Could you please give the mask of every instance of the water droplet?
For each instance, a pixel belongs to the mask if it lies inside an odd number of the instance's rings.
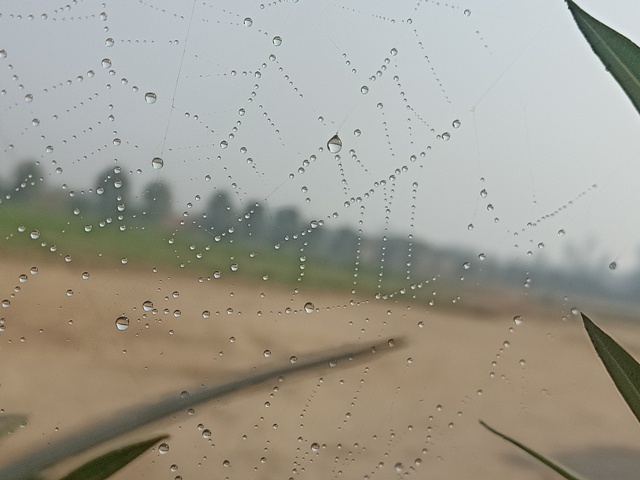
[[[460,120],[457,119],[452,122],[453,129],[454,128],[459,128],[461,124]]]
[[[114,44],[114,39],[109,37],[105,41],[105,45],[108,47],[112,47]]]
[[[24,98],[25,102],[27,103],[31,103],[33,100],[33,95],[31,94],[26,94]]]
[[[164,164],[164,162],[162,158],[158,157],[154,157],[151,163],[153,168],[158,170],[162,168]]]
[[[143,309],[145,312],[149,312],[153,310],[153,302],[149,300],[145,301],[144,301],[142,305]]]
[[[482,191],[481,189],[480,196],[484,198],[485,197],[487,196],[487,191],[488,190],[484,189]]]
[[[263,355],[265,358],[269,358],[271,355],[271,351],[267,349],[268,350],[264,350]]]
[[[274,36],[272,40],[273,45],[277,47],[281,45],[282,43],[282,38],[279,36]]]
[[[107,58],[104,58],[101,63],[103,68],[110,68],[112,65],[111,60]]]
[[[368,86],[364,85],[360,88],[361,93],[364,95],[366,95],[369,91],[369,90]]]
[[[165,441],[158,446],[158,452],[161,454],[166,454],[169,450],[169,446]]]
[[[617,263],[614,261],[609,264],[609,269],[611,270],[615,270],[617,267]]]
[[[211,438],[212,434],[211,430],[207,429],[204,429],[202,433],[202,437],[207,439],[210,438]]]
[[[404,467],[402,463],[398,462],[399,463],[396,463],[394,467],[397,474],[402,474]]]
[[[469,17],[471,15],[471,11],[469,9],[465,9],[463,13],[465,17]]]
[[[82,279],[84,280],[88,280],[90,277],[90,273],[85,271],[85,272],[82,273]]]
[[[522,322],[522,317],[519,315],[515,315],[513,318],[513,320],[516,325],[520,325]]]
[[[40,120],[37,118],[33,118],[32,121],[32,125],[34,126],[38,126],[40,124]]]
[[[353,133],[354,133],[354,136],[359,137],[361,134],[361,130],[359,129],[355,129]]]
[[[253,23],[252,19],[250,17],[246,17],[243,22],[244,26],[249,27],[251,27]]]
[[[39,231],[34,229],[34,230],[31,231],[30,234],[31,239],[38,239],[40,237],[40,233]]]
[[[339,153],[342,147],[342,142],[338,135],[336,134],[327,142],[327,146],[328,150],[332,153]]]
[[[115,322],[116,328],[121,331],[127,330],[129,326],[129,318],[123,315],[117,318]]]
[[[157,95],[155,93],[151,92],[147,92],[145,95],[145,99],[146,103],[151,104],[155,103],[157,99]]]
[[[319,444],[314,442],[311,446],[311,450],[314,452],[318,452],[320,448]]]
[[[444,141],[448,141],[450,140],[450,136],[449,132],[446,132],[442,133],[441,137]]]
[[[306,302],[304,306],[305,313],[312,313],[315,311],[315,307],[313,303],[309,302]]]
[[[463,263],[463,267],[466,271],[467,270],[469,269],[471,265],[470,266],[470,262],[465,262]]]
[[[565,235],[565,230],[561,229],[559,230],[558,230],[557,234],[560,238],[561,237]]]
[[[220,148],[225,149],[228,147],[228,142],[226,140],[222,140],[220,143]]]
[[[6,50],[2,49],[1,51],[0,49],[0,58],[5,58],[7,57],[7,53]]]
[[[238,267],[239,268],[238,264],[234,263],[230,265],[230,270],[234,272],[238,271]]]

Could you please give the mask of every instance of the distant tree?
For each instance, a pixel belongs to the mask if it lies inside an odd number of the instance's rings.
[[[34,199],[44,191],[44,179],[41,166],[36,161],[28,161],[19,165],[17,169],[6,193],[11,196],[11,200],[17,202],[25,202]]]
[[[267,222],[265,208],[257,201],[251,200],[243,207],[241,215],[241,221],[237,222],[236,230],[236,236],[244,241],[257,242],[264,241],[265,237],[268,233],[267,228]]]
[[[234,212],[230,196],[227,192],[223,191],[213,195],[208,202],[205,212],[206,217],[203,225],[215,234],[221,234],[228,231],[230,227],[235,227],[237,222],[237,218]]]
[[[172,195],[170,189],[166,184],[154,182],[147,185],[147,187],[142,194],[142,212],[145,218],[156,221],[162,220],[165,217],[171,212],[171,207]]]
[[[97,195],[96,208],[98,214],[105,216],[115,216],[125,211],[123,210],[134,206],[128,204],[129,196],[129,186],[125,175],[117,168],[108,168],[100,173],[97,177],[95,191]]]
[[[285,207],[276,211],[271,228],[271,239],[276,243],[280,243],[286,236],[290,237],[295,234],[299,233],[302,227],[299,211],[293,207]]]
[[[345,260],[355,259],[358,246],[358,236],[357,232],[350,228],[346,227],[342,227],[332,233],[329,243],[329,254],[336,260],[342,261]]]

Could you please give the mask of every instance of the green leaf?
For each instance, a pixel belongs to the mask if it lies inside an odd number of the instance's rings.
[[[580,475],[569,468],[536,452],[518,441],[494,429],[481,420],[480,424],[491,432],[518,447],[530,455],[546,465],[558,473],[566,479],[571,480],[586,480],[586,478]]]
[[[624,91],[634,105],[636,109],[640,114],[640,48],[630,40],[586,13],[571,0],[567,0],[568,7],[578,27],[593,50]]]
[[[586,315],[582,314],[584,326],[595,349],[616,386],[638,420],[640,421],[640,364],[609,336],[592,322]]]
[[[13,433],[16,428],[20,426],[22,423],[26,422],[27,418],[25,415],[17,414],[10,414],[6,415],[2,414],[4,415],[0,415],[0,437]]]
[[[104,480],[122,468],[135,459],[161,440],[168,437],[164,435],[113,450],[86,463],[75,470],[60,480]]]
[[[197,387],[195,392],[186,397],[174,395],[164,400],[139,406],[122,412],[107,420],[87,428],[77,433],[34,450],[13,462],[0,468],[0,480],[22,480],[64,460],[158,420],[202,403],[230,394],[273,378],[324,366],[333,366],[342,361],[350,363],[356,360],[376,358],[391,350],[401,348],[403,344],[402,338],[374,345],[353,345],[309,355],[308,360],[300,360],[293,364],[289,363],[267,370],[253,371],[230,382],[203,389]]]

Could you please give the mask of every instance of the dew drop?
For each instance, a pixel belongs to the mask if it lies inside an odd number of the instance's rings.
[[[305,313],[313,313],[315,310],[314,304],[310,302],[306,302],[304,306]]]
[[[144,301],[142,305],[143,309],[145,312],[149,312],[153,310],[153,302],[149,300],[145,301]]]
[[[153,168],[157,170],[161,169],[163,167],[164,163],[163,159],[159,157],[154,157],[151,163]]]
[[[40,237],[40,233],[39,231],[34,229],[30,233],[30,238],[36,240],[34,239],[38,239]]]
[[[519,315],[515,315],[513,318],[514,323],[517,325],[523,324],[522,323],[522,317]]]
[[[364,85],[362,86],[361,86],[360,90],[363,95],[366,95],[369,91],[369,90],[368,86]]]
[[[157,95],[155,93],[151,92],[147,92],[145,95],[145,99],[146,103],[151,104],[155,103],[157,99]]]
[[[558,230],[557,234],[560,238],[561,237],[565,235],[565,230],[561,229],[559,230]]]
[[[459,128],[461,124],[460,120],[457,119],[452,122],[453,129],[454,128]]]
[[[469,17],[471,15],[471,11],[469,9],[465,9],[463,13],[465,17]]]
[[[272,40],[273,45],[277,47],[281,45],[282,43],[282,38],[279,36],[274,36]]]
[[[244,26],[249,27],[251,27],[253,23],[252,19],[250,17],[246,17],[243,22]]]
[[[609,264],[609,269],[611,270],[615,270],[617,267],[617,263],[614,261]]]
[[[269,358],[271,355],[271,351],[267,349],[268,350],[264,350],[263,355],[265,358]]]
[[[117,318],[115,322],[116,327],[119,331],[123,331],[128,329],[129,325],[129,318],[123,315]]]
[[[354,136],[359,137],[361,134],[361,130],[359,129],[355,129],[353,133],[354,133]]]
[[[319,444],[314,442],[311,446],[311,450],[314,452],[318,452],[320,448]]]
[[[104,58],[101,62],[103,68],[110,68],[112,65],[111,60],[107,58]]]
[[[327,142],[327,146],[328,150],[332,153],[339,153],[342,147],[342,142],[338,135],[336,134]]]
[[[112,47],[114,44],[114,39],[110,37],[105,40],[105,46],[110,47]]]
[[[158,450],[160,454],[165,454],[169,452],[169,446],[165,441],[158,446]]]
[[[450,139],[450,133],[448,132],[444,132],[443,134],[442,132],[441,138],[445,141],[449,141]]]

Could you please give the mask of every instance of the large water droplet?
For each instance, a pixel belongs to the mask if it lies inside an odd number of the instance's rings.
[[[151,92],[147,92],[145,95],[145,99],[146,103],[151,104],[155,103],[157,99],[157,95],[155,93]]]
[[[328,150],[332,153],[339,153],[342,147],[342,142],[338,135],[336,134],[327,142],[327,146]]]
[[[363,95],[365,95],[369,92],[369,88],[366,86],[362,86],[360,90]]]
[[[614,261],[609,264],[609,269],[611,270],[615,270],[617,267],[617,263]]]
[[[153,168],[158,170],[162,168],[164,164],[164,162],[162,158],[158,157],[154,157],[151,162],[153,167]]]
[[[459,128],[461,124],[460,120],[457,119],[452,122],[453,129],[454,128]]]
[[[145,301],[144,301],[142,305],[143,309],[145,312],[149,312],[153,310],[153,302],[149,300]]]
[[[306,302],[304,306],[305,313],[312,313],[315,311],[315,307],[313,303],[311,302]]]
[[[165,441],[158,446],[158,452],[161,454],[166,454],[169,450],[169,446]]]
[[[123,315],[117,318],[115,324],[117,329],[121,331],[127,330],[129,326],[129,318]]]
[[[246,17],[243,22],[244,26],[248,27],[252,26],[253,22],[251,18],[250,17]]]
[[[105,40],[105,46],[110,47],[112,47],[114,44],[114,39],[110,37]]]
[[[281,45],[282,43],[282,38],[279,36],[274,36],[272,40],[273,45],[277,47]]]
[[[103,68],[110,68],[112,65],[111,60],[107,58],[104,58],[101,63]]]

